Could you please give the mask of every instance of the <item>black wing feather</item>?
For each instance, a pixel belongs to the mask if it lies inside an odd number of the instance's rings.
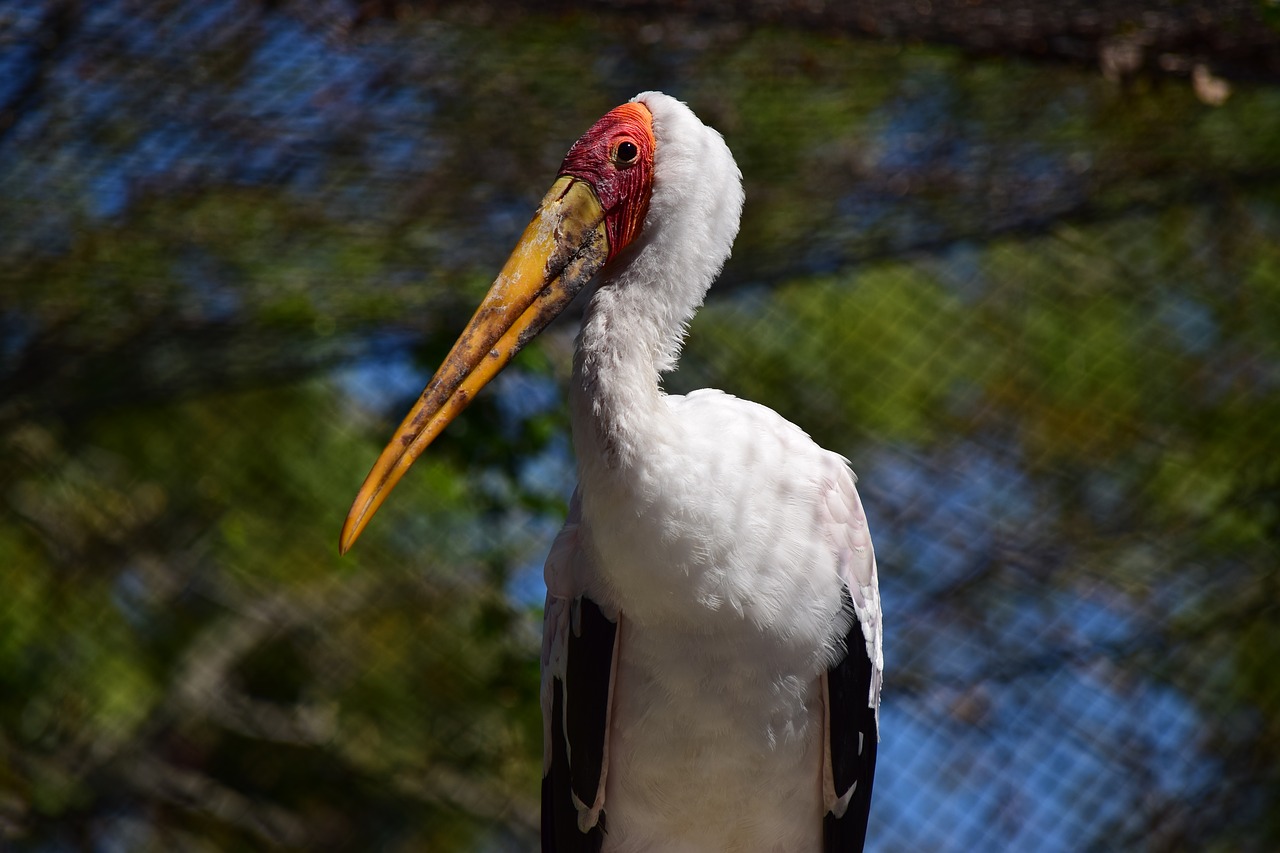
[[[605,829],[605,814],[585,833],[578,829],[578,811],[573,799],[589,805],[595,802],[602,774],[617,626],[605,616],[592,600],[582,597],[575,601],[575,630],[570,629],[567,640],[565,680],[555,678],[552,683],[551,766],[542,786],[542,853],[598,853],[602,847]]]
[[[850,628],[845,638],[847,651],[843,660],[828,671],[828,735],[833,778],[837,796],[856,786],[844,815],[839,818],[828,812],[824,819],[824,853],[860,853],[864,847],[869,816],[878,742],[878,734],[875,710],[868,703],[874,667],[867,654],[861,626],[855,614],[849,589],[844,588],[844,607],[850,618]]]

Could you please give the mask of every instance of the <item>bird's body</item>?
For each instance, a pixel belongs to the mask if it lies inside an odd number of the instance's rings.
[[[544,252],[550,289],[563,279],[599,272],[578,340],[569,402],[580,481],[567,520],[548,557],[542,698],[545,724],[543,850],[678,853],[832,853],[862,849],[874,767],[881,669],[880,611],[874,555],[849,465],[772,410],[713,390],[672,397],[661,392],[660,375],[674,366],[686,325],[727,257],[737,230],[743,196],[739,172],[722,138],[677,100],[646,92],[600,121],[571,149],[557,182],[472,325],[490,323],[496,292],[506,304],[529,261],[526,247],[570,231],[574,254]],[[449,390],[451,354],[389,452],[417,445]],[[518,336],[545,289],[496,332],[474,345],[466,332],[455,349],[476,351],[473,363],[508,357],[503,343]],[[583,182],[591,185],[601,218],[560,212]],[[400,464],[398,456],[369,475],[381,491],[400,474],[378,474]]]
[[[583,475],[577,515],[558,540],[547,568],[549,595],[567,602],[584,595],[619,623],[618,660],[605,799],[608,821],[604,850],[815,851],[821,849],[823,802],[821,777],[824,725],[820,678],[842,655],[850,617],[842,612],[838,553],[825,503],[829,495],[853,494],[849,467],[769,409],[710,390],[686,396],[660,398],[675,438],[661,455],[638,454],[635,467]],[[549,626],[548,641],[556,642],[555,626]],[[797,564],[820,570],[796,572]]]

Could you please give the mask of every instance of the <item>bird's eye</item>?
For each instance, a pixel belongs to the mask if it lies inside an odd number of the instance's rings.
[[[616,145],[614,155],[615,161],[620,165],[629,165],[635,161],[638,156],[639,152],[638,146],[633,142],[629,140],[624,140]]]

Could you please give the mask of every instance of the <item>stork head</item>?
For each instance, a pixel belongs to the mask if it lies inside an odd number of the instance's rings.
[[[597,273],[632,243],[644,228],[654,184],[655,143],[652,112],[640,99],[615,108],[594,124],[570,149],[555,180],[482,303],[366,478],[348,515],[340,536],[340,552],[347,552],[388,494],[422,452],[514,355],[553,320]]]

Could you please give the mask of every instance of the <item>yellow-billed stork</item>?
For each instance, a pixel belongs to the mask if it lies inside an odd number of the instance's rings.
[[[488,381],[586,286],[595,282],[577,343],[569,396],[579,479],[566,522],[547,558],[542,700],[544,720],[543,850],[662,853],[857,851],[864,846],[877,748],[882,638],[876,564],[864,513],[848,463],[771,410],[712,389],[675,397],[661,391],[660,375],[674,368],[687,324],[730,253],[744,200],[740,172],[723,138],[672,97],[649,91],[607,113],[570,148],[554,183],[477,312],[369,474],[342,529],[340,548],[347,551],[412,462]]]

